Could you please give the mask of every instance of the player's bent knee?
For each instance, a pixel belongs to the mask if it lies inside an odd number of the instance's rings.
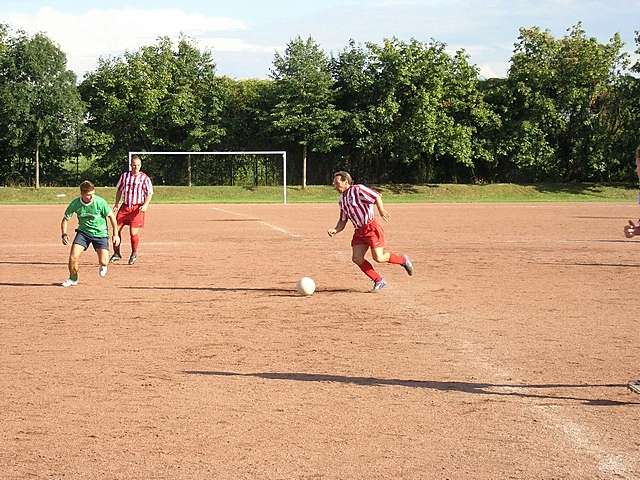
[[[375,262],[380,263],[384,263],[388,261],[388,256],[384,254],[380,254],[372,253],[372,257]]]

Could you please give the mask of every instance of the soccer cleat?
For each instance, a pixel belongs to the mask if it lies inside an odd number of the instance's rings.
[[[121,255],[117,253],[114,253],[111,257],[109,261],[109,263],[113,263],[118,261],[121,260]]]
[[[66,288],[69,287],[78,285],[78,280],[74,280],[68,279],[61,283],[61,286]]]
[[[106,277],[108,269],[106,265],[102,265],[99,267],[99,271],[98,273],[101,278],[102,278]]]
[[[624,225],[624,234],[626,238],[631,238],[634,236],[636,227],[633,221],[629,220],[628,225]]]
[[[640,380],[635,380],[637,381],[633,381],[628,384],[628,388],[633,392],[639,394],[640,394]]]
[[[382,278],[378,279],[380,280],[374,282],[374,286],[373,287],[369,292],[374,293],[378,292],[387,286],[386,281]]]
[[[128,265],[133,265],[137,260],[137,255],[135,254],[131,254],[128,261]]]
[[[414,270],[413,265],[410,259],[407,255],[404,255],[404,262],[402,265],[403,267],[406,271],[409,276],[413,276]]]

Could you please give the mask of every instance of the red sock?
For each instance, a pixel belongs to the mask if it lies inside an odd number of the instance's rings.
[[[139,241],[140,239],[138,234],[134,235],[131,235],[131,241],[132,253],[135,252],[137,252]]]
[[[380,274],[376,272],[370,263],[366,260],[364,260],[364,261],[359,267],[369,278],[375,282],[381,279],[382,278]]]
[[[405,262],[404,256],[393,253],[391,253],[389,258],[388,263],[393,264],[403,265]]]

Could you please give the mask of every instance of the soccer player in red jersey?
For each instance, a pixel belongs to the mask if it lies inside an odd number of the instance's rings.
[[[383,278],[364,257],[370,248],[372,257],[377,263],[388,263],[401,265],[409,275],[413,275],[414,269],[411,261],[407,255],[401,255],[387,251],[384,247],[384,232],[382,226],[375,221],[373,205],[375,205],[380,215],[385,221],[389,221],[390,216],[385,209],[379,193],[361,184],[353,184],[352,178],[348,172],[340,171],[334,174],[333,183],[334,188],[341,194],[339,199],[340,215],[335,227],[327,231],[328,235],[332,237],[343,230],[349,219],[353,224],[355,229],[351,243],[352,249],[352,260],[374,283],[371,292],[377,292],[387,285]]]
[[[624,233],[627,238],[631,238],[635,236],[640,235],[640,218],[637,224],[633,221],[629,219],[628,225],[624,225]],[[635,151],[636,174],[640,180],[640,146],[638,146]],[[638,195],[638,203],[640,203],[640,192]]]
[[[630,238],[636,235],[640,234],[640,219],[637,225],[630,221],[629,220],[630,226],[625,226],[625,235]],[[640,394],[640,379],[636,380],[628,383],[628,388],[635,393]],[[640,180],[640,146],[638,146],[635,151],[635,155],[636,171],[638,177]],[[640,201],[640,194],[639,196],[639,203]]]
[[[144,225],[145,215],[153,194],[153,188],[150,178],[141,171],[141,160],[138,155],[132,155],[131,160],[130,171],[122,173],[116,186],[117,190],[116,197],[113,207],[113,212],[117,211],[118,234],[120,235],[125,225],[129,226],[132,251],[128,261],[129,266],[136,262],[140,238],[140,231]],[[114,245],[114,254],[110,257],[110,262],[115,262],[121,259],[120,245]],[[122,198],[122,204],[117,208]]]

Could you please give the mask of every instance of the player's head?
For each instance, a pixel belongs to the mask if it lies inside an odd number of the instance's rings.
[[[140,157],[136,154],[133,154],[131,158],[131,170],[133,174],[137,174],[141,169],[141,161]]]
[[[336,190],[341,193],[347,190],[353,183],[352,177],[348,172],[344,171],[339,171],[334,174],[333,179],[333,185]]]
[[[93,183],[85,179],[80,185],[81,200],[85,203],[90,203],[92,200],[95,193],[95,187]]]

